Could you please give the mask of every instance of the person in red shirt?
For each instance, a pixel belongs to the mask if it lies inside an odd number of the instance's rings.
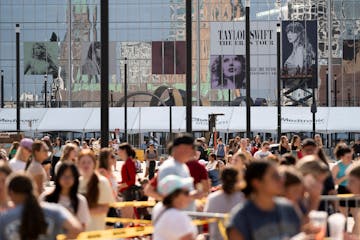
[[[136,168],[135,163],[133,158],[135,157],[135,152],[129,143],[123,143],[119,146],[118,153],[118,154],[121,160],[125,160],[125,162],[122,167],[121,172],[121,178],[122,180],[119,186],[120,192],[122,193],[124,202],[125,201],[131,201],[135,200],[134,197],[131,193],[131,187],[135,185],[136,179]]]
[[[186,164],[189,169],[191,177],[195,178],[194,179],[194,187],[201,192],[205,193],[206,195],[209,191],[209,187],[210,189],[209,182],[208,173],[205,167],[201,164],[198,161],[200,157],[201,153],[200,149],[198,148],[196,152],[196,155],[194,159],[187,162]]]
[[[130,144],[126,143],[119,144],[118,153],[121,160],[126,160],[121,169],[121,182],[119,186],[119,189],[123,197],[123,201],[132,201],[136,199],[131,188],[135,187],[136,177],[136,172],[135,159],[134,161],[135,155],[135,151]],[[135,213],[135,209],[132,207],[125,207],[121,209],[122,213],[122,217],[127,218],[134,218],[136,217]]]

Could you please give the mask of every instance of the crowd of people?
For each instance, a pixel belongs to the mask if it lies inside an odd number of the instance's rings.
[[[59,137],[53,140],[46,136],[41,139],[24,138],[19,142],[14,142],[10,149],[0,149],[0,239],[55,239],[58,234],[65,234],[70,238],[75,238],[80,232],[110,229],[122,227],[131,227],[131,224],[106,222],[106,217],[142,219],[151,220],[154,227],[153,240],[184,240],[207,239],[222,240],[225,236],[232,240],[295,239],[320,239],[328,233],[312,222],[309,216],[311,211],[339,212],[346,216],[352,216],[355,224],[349,233],[344,233],[345,239],[360,239],[360,218],[357,201],[322,202],[320,196],[351,193],[360,194],[360,166],[356,161],[360,144],[359,140],[352,147],[341,141],[334,150],[335,159],[331,159],[325,154],[320,136],[304,139],[294,134],[290,140],[285,136],[281,136],[279,144],[274,145],[270,138],[268,142],[257,136],[253,139],[236,137],[224,143],[222,138],[218,138],[213,148],[208,148],[208,140],[203,137],[195,139],[190,134],[179,134],[168,147],[167,159],[159,153],[154,144],[150,143],[144,153],[145,164],[139,165],[135,149],[128,143],[117,144],[116,149],[112,145],[107,148],[100,148],[99,140],[93,139],[82,143],[77,140],[63,142]],[[229,218],[225,225],[225,234],[216,223],[210,223],[208,234],[201,233],[184,210],[194,212],[200,212],[228,214]],[[150,199],[157,201],[153,209],[145,208],[124,207],[120,209],[112,207],[112,203],[123,201],[146,201]],[[116,169],[117,161],[122,161],[121,169]]]

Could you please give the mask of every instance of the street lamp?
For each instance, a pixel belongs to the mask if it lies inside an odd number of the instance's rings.
[[[169,98],[170,102],[169,105],[169,142],[172,141],[172,113],[173,97],[173,88],[168,88],[167,91],[168,89]]]
[[[278,122],[277,131],[278,140],[280,139],[281,135],[281,65],[280,61],[281,61],[280,57],[281,53],[281,44],[280,40],[281,36],[281,26],[279,22],[277,25],[277,111],[278,119],[277,117]]]
[[[17,132],[20,132],[20,25],[18,24],[16,24],[15,33],[16,31],[16,128]]]
[[[0,85],[1,91],[1,95],[0,108],[4,108],[4,72],[5,71],[1,70],[1,81]]]
[[[124,131],[125,139],[126,143],[128,141],[127,126],[127,104],[128,100],[127,91],[128,88],[127,83],[127,58],[125,58],[124,69],[124,102]]]
[[[46,73],[44,76],[44,105],[46,109],[47,107],[48,104],[47,103],[47,77],[48,77]]]
[[[315,86],[317,82],[317,75],[316,62],[314,58],[312,61],[312,69],[313,67],[312,76],[312,103],[311,107],[312,119],[312,125],[313,137],[315,136],[316,128],[316,115],[317,109],[315,95]]]
[[[251,99],[250,74],[250,0],[246,0],[246,22],[245,26],[246,34],[246,81],[246,134],[248,138],[250,138],[251,130]]]

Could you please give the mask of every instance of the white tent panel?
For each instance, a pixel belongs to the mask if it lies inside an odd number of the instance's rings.
[[[79,131],[83,132],[87,122],[88,122],[93,111],[93,108],[55,108],[51,109],[47,109],[47,110],[37,129],[39,131]]]
[[[46,109],[40,108],[25,108],[20,110],[20,130],[23,131],[32,131],[37,129],[43,117],[46,112]],[[16,109],[10,108],[3,108],[5,109],[0,109],[0,131],[16,131]]]
[[[109,108],[109,131],[113,131],[118,128],[120,132],[124,132],[124,108]],[[99,108],[94,108],[94,109],[85,126],[84,129],[85,132],[98,131],[100,131],[101,125],[101,109]],[[136,121],[138,113],[138,108],[130,108],[129,106],[127,113],[127,121],[128,133],[138,132],[138,128],[133,127],[139,125],[135,123],[137,122]]]
[[[312,130],[313,122],[312,115],[310,107],[282,107],[282,132],[291,132],[302,131],[311,132]],[[318,107],[316,115],[316,132],[327,132],[327,126],[329,114],[328,108],[324,108]]]
[[[143,132],[150,132],[154,131],[159,132],[168,132],[169,130],[169,107],[142,107],[140,113],[141,111],[140,121],[140,125]],[[173,119],[173,124],[176,123],[174,117]]]
[[[329,115],[328,120],[329,118],[327,129],[328,127],[328,132],[360,132],[360,126],[359,122],[360,116],[360,108],[352,107],[331,107],[333,108],[329,108]]]
[[[229,131],[236,132],[241,132],[246,131],[246,108],[244,107],[233,107],[233,112],[230,121],[230,123],[228,127]]]
[[[192,110],[192,125],[193,131],[208,131],[209,127],[208,121],[209,119],[209,115],[212,114],[225,114],[222,116],[217,116],[216,127],[218,131],[227,131],[229,126],[233,110],[232,107],[201,107],[195,106]],[[185,122],[186,124],[186,120],[185,118]]]
[[[182,106],[180,107],[172,107],[172,127],[173,133],[178,133],[185,132],[186,130],[186,108]]]
[[[251,110],[251,127],[252,131],[261,132],[271,132],[276,131],[277,127],[277,108],[275,107],[252,107]],[[245,117],[246,119],[246,114]]]

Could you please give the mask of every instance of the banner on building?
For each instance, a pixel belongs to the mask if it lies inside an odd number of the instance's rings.
[[[166,42],[158,41],[153,41],[152,44],[152,74],[185,74],[186,70],[186,43],[183,41],[164,41]]]
[[[360,39],[355,39],[357,40],[351,39],[353,40],[343,40],[343,63],[344,73],[348,74],[352,74],[359,73],[360,71]]]
[[[59,47],[57,42],[24,42],[24,75],[44,75],[46,74],[55,76],[58,72],[58,63]]]
[[[281,75],[283,86],[283,104],[290,106],[294,105],[297,106],[299,105],[306,106],[310,105],[312,101],[312,87],[317,88],[318,83],[317,80],[318,75],[317,46],[318,42],[317,35],[317,20],[310,20],[308,21],[282,21],[282,68]]]
[[[211,89],[246,89],[245,61],[246,59],[245,54],[246,49],[245,38],[246,34],[245,27],[245,22],[211,22],[210,67]],[[268,21],[260,21],[256,22],[252,22],[250,26],[251,56],[250,60],[252,97],[263,98],[275,98],[273,89],[276,82],[276,49],[277,45],[276,32],[276,22]]]
[[[98,40],[93,42],[86,42],[82,43],[81,66],[81,71],[82,75],[86,75],[93,76],[100,75],[101,65],[101,44]],[[109,45],[109,73],[112,74],[116,74],[116,43],[112,41]]]

